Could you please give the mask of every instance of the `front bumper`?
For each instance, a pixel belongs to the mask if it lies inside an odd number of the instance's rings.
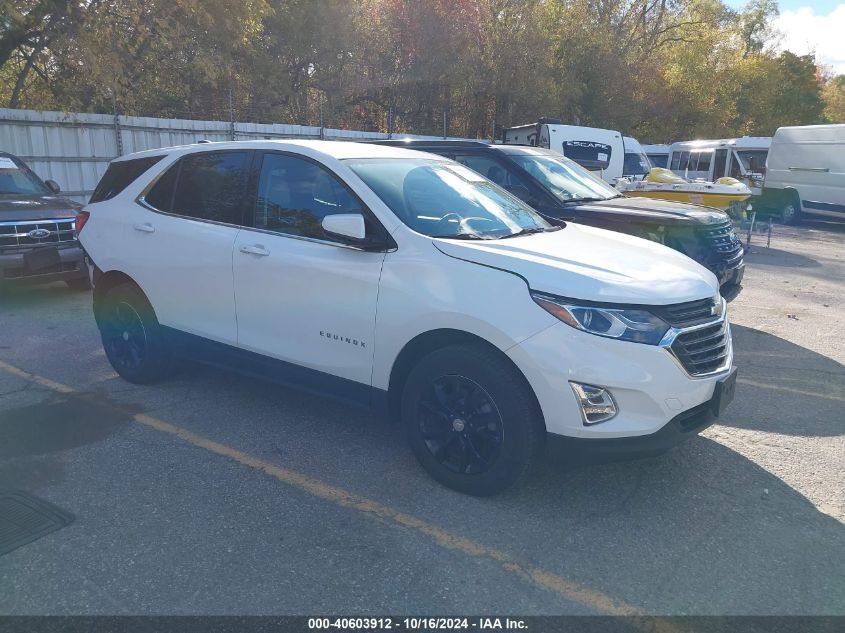
[[[717,277],[722,295],[727,297],[734,289],[740,288],[743,279],[746,265],[742,256],[736,264],[715,266],[710,268],[711,272]],[[730,297],[734,299],[738,291]]]
[[[620,341],[589,334],[559,322],[506,351],[509,356],[525,375],[537,398],[549,433],[571,438],[582,438],[586,440],[604,440],[644,438],[662,431],[667,436],[673,435],[672,428],[683,428],[683,435],[705,428],[711,421],[688,421],[688,411],[703,412],[713,399],[717,383],[729,374],[732,363],[732,346],[729,346],[724,370],[704,376],[690,376],[671,352],[663,347]],[[607,388],[611,393],[619,410],[615,417],[599,424],[587,425],[583,422],[580,407],[570,385],[572,381]]]
[[[710,400],[678,414],[656,432],[647,435],[621,438],[574,438],[557,435],[550,435],[551,443],[558,448],[586,457],[617,458],[626,458],[647,457],[661,454],[701,432],[716,422],[718,418],[716,396]]]
[[[53,266],[30,272],[24,264],[24,249],[15,249],[14,252],[0,250],[0,282],[13,283],[47,283],[57,281],[66,281],[78,278],[86,277],[88,273],[84,261],[84,254],[81,246],[74,242],[65,246],[58,246],[59,263]]]

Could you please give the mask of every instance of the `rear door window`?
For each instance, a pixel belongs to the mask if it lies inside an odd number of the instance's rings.
[[[89,201],[91,203],[101,202],[115,197],[151,167],[162,159],[163,155],[114,162],[110,164],[94,191]]]
[[[243,224],[243,209],[253,151],[222,151],[218,152],[205,152],[188,155],[171,167],[156,183],[144,198],[146,203],[158,210],[196,219],[239,225]]]

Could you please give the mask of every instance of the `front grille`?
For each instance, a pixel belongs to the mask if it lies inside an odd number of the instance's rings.
[[[0,222],[0,247],[23,247],[72,242],[76,240],[74,230],[75,222],[73,218],[40,221]],[[31,237],[30,233],[38,230],[45,230],[50,232],[42,237]]]
[[[663,306],[656,306],[649,308],[654,314],[662,319],[670,325],[677,328],[683,328],[697,325],[712,320],[714,316],[714,310],[716,298],[712,297],[710,298],[682,303]]]
[[[719,370],[726,363],[729,352],[729,336],[727,320],[724,320],[707,326],[678,334],[671,346],[671,350],[689,374],[696,376],[704,375]]]
[[[697,232],[701,240],[708,247],[708,261],[713,264],[720,263],[732,263],[742,257],[743,253],[742,243],[737,236],[730,221],[721,224],[702,227]]]

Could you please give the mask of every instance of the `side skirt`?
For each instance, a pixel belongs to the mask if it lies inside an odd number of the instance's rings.
[[[387,391],[361,383],[284,361],[184,332],[170,327],[162,326],[169,345],[177,357],[249,376],[293,388],[355,406],[370,409],[375,413],[387,417]]]

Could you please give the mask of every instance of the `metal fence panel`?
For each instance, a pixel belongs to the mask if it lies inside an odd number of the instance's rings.
[[[389,134],[370,131],[346,130],[277,123],[267,124],[125,116],[101,114],[5,109],[0,109],[0,149],[19,156],[43,179],[54,179],[62,188],[64,195],[80,202],[86,202],[111,160],[121,155],[146,150],[195,143],[201,140],[218,141],[289,138],[345,140],[349,141],[387,139]],[[438,139],[443,137],[403,134],[396,134],[395,138]]]

